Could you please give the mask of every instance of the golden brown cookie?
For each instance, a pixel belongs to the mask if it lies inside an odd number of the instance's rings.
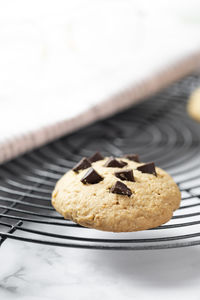
[[[74,169],[66,173],[57,183],[52,195],[52,205],[64,218],[72,220],[80,225],[106,231],[121,232],[128,232],[142,230],[156,227],[170,220],[174,211],[179,207],[181,198],[179,189],[174,181],[166,172],[159,168],[155,168],[153,163],[146,164],[137,162],[131,159],[130,154],[127,158],[107,158],[100,157],[95,160],[84,158]]]
[[[187,110],[190,116],[197,121],[200,122],[200,88],[199,88],[195,90],[194,90],[189,99],[187,107]]]

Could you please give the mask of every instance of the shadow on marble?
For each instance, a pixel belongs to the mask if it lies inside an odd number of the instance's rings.
[[[141,281],[148,286],[159,287],[174,287],[187,285],[191,282],[199,279],[200,275],[200,247],[191,247],[189,248],[185,248],[165,250],[141,251],[117,251],[107,252],[103,251],[93,252],[93,259],[98,260],[100,265],[107,265],[107,272],[111,273],[112,276],[118,276],[118,274],[125,279],[134,283],[136,281]]]

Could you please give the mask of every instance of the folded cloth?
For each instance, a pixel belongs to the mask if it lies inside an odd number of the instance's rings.
[[[197,1],[185,1],[183,6],[176,0],[171,3],[164,1],[152,0],[151,3],[139,1],[123,1],[81,0],[67,1],[43,0],[39,2],[22,0],[18,3],[13,2],[12,12],[8,3],[0,3],[0,16],[2,25],[0,29],[0,99],[1,107],[0,130],[0,163],[5,161],[97,120],[106,117],[130,106],[198,68],[200,59],[200,40],[199,35],[200,23],[196,15],[200,5]]]

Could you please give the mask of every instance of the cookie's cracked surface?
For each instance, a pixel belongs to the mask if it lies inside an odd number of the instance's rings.
[[[122,159],[128,164],[121,168],[111,167],[105,167],[108,157],[92,163],[92,168],[104,179],[99,182],[94,184],[84,184],[80,181],[89,169],[81,170],[77,173],[71,170],[64,175],[57,183],[52,195],[52,203],[56,210],[67,219],[70,219],[84,226],[106,231],[121,232],[136,231],[156,227],[166,222],[171,219],[174,210],[178,208],[180,204],[180,192],[177,186],[171,177],[166,172],[161,169],[156,167],[157,177],[152,174],[143,173],[136,168],[144,164],[129,160],[125,158]],[[113,193],[110,191],[119,179],[115,175],[116,171],[128,170],[133,170],[134,178],[135,182],[129,181],[122,181],[132,193],[130,196]],[[119,160],[123,158],[116,158]]]

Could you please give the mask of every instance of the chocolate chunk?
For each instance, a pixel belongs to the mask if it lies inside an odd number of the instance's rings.
[[[125,166],[126,165],[128,164],[122,161],[119,161],[113,157],[110,157],[107,162],[106,162],[104,166],[107,167],[116,167],[121,168]]]
[[[155,168],[155,164],[152,162],[148,163],[147,163],[138,167],[137,166],[137,170],[141,171],[143,173],[153,174],[153,175],[157,176],[157,174]]]
[[[85,157],[83,158],[82,158],[80,162],[76,164],[72,170],[75,172],[79,172],[77,171],[85,169],[91,166],[91,164],[89,160]]]
[[[119,171],[114,173],[116,177],[122,180],[130,181],[133,182],[135,181],[134,178],[133,174],[133,170],[122,170],[124,171]]]
[[[96,152],[96,153],[92,155],[89,159],[89,160],[91,163],[94,162],[101,160],[105,159],[104,158],[99,152]]]
[[[123,183],[119,181],[118,181],[111,187],[110,192],[113,193],[122,195],[126,195],[130,197],[132,194],[131,190]]]
[[[121,160],[120,161],[120,162],[122,166],[123,167],[127,165],[128,163]]]
[[[102,178],[93,168],[90,168],[86,173],[81,180],[82,183],[87,184],[87,183],[90,184],[94,184],[98,183],[103,180],[103,176]]]
[[[126,158],[132,161],[139,162],[139,156],[136,154],[129,154],[125,155],[125,157]]]

